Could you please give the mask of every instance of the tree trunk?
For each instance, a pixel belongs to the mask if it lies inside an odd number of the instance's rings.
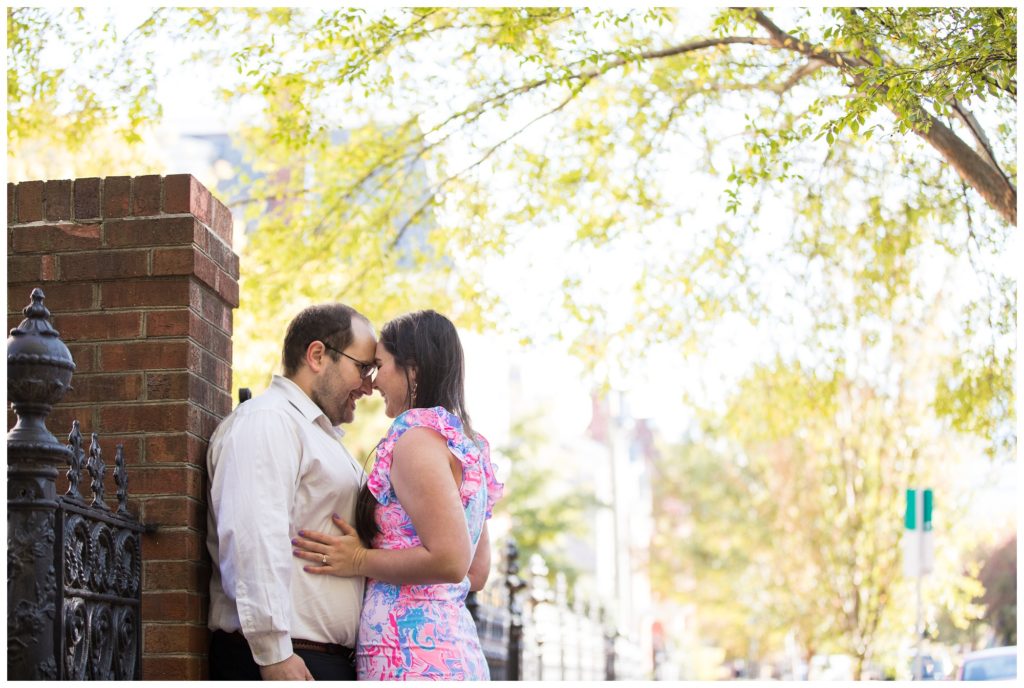
[[[950,129],[933,117],[929,116],[930,126],[927,131],[915,129],[918,134],[942,155],[953,167],[965,182],[975,189],[986,201],[993,208],[1011,224],[1016,226],[1016,191],[997,169],[985,161],[983,157],[961,139]]]

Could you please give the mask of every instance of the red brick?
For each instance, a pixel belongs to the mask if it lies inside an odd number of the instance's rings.
[[[192,283],[190,294],[190,305],[200,313],[203,318],[226,333],[230,335],[232,330],[232,309],[219,294],[196,281]]]
[[[234,403],[230,393],[226,391],[218,394],[216,404],[211,410],[218,418],[223,418],[230,414],[233,409],[233,405]]]
[[[16,188],[14,183],[7,183],[7,220],[9,225],[14,223],[16,220]]]
[[[231,399],[230,394],[227,390],[219,388],[208,381],[198,376],[192,375],[188,381],[188,400],[196,404],[218,417],[223,417],[231,408]],[[224,411],[226,403],[227,412]]]
[[[45,297],[44,303],[54,316],[63,313],[92,309],[94,305],[94,285],[86,282],[62,282],[47,284],[44,289]],[[38,285],[23,284],[14,286],[13,281],[9,276],[8,281],[8,308],[19,311],[29,303],[29,297],[33,288]]]
[[[232,252],[226,268],[228,274],[237,280],[240,275],[240,263],[238,255]]]
[[[138,312],[106,312],[104,313],[70,314],[57,315],[53,317],[53,324],[61,333],[62,338],[66,343],[71,341],[132,339],[141,337],[143,314]]]
[[[145,652],[157,654],[196,653],[205,653],[209,646],[209,631],[206,627],[197,625],[166,624],[146,623],[143,627],[143,648]]]
[[[208,380],[205,380],[197,375],[193,375],[188,378],[188,400],[194,403],[197,403],[211,413],[217,415],[218,408],[222,407],[223,401],[222,397],[226,396],[229,404],[231,396],[227,390],[219,388]]]
[[[26,181],[16,185],[16,204],[18,212],[17,221],[23,223],[39,221],[43,219],[43,181]]]
[[[13,227],[13,250],[19,253],[48,252],[95,249],[100,248],[100,224],[75,224],[67,223],[65,224],[23,227]]]
[[[155,215],[160,214],[161,178],[158,174],[134,177],[132,200],[132,215],[136,216]]]
[[[72,180],[51,180],[45,182],[43,194],[44,200],[44,215],[46,219],[55,221],[70,220],[72,216],[71,205]]]
[[[209,234],[206,249],[207,253],[219,267],[233,277],[237,279],[239,275],[239,258],[237,254],[232,251],[230,245],[222,243],[215,234]]]
[[[167,681],[208,680],[207,660],[205,655],[155,655],[146,653],[143,657],[142,667],[142,681]]]
[[[158,248],[153,250],[153,275],[191,275],[197,249],[193,246],[183,246],[171,248]]]
[[[131,182],[131,177],[123,176],[105,177],[102,189],[102,200],[103,217],[110,218],[127,217],[130,212]]]
[[[215,234],[224,242],[229,245],[232,243],[232,233],[233,221],[230,209],[226,206],[216,197],[212,197],[212,228]]]
[[[160,561],[164,560],[181,561],[188,561],[201,558],[206,550],[206,543],[204,535],[197,529],[168,523],[164,523],[143,518],[143,523],[152,523],[158,526],[156,532],[146,536],[142,543],[146,561]],[[147,507],[151,502],[155,502],[155,498],[149,496],[145,501],[143,507]],[[202,524],[206,525],[205,517]]]
[[[97,407],[93,404],[82,406],[67,405],[62,403],[54,406],[46,421],[47,427],[62,443],[66,442],[67,435],[71,432],[73,421],[78,420],[86,439],[83,445],[88,451],[88,432],[92,432],[95,427],[95,415]],[[74,379],[71,384],[74,386]]]
[[[8,256],[7,262],[8,272],[8,281],[13,282],[42,282],[58,280],[58,273],[56,257],[52,255],[31,255],[29,256]]]
[[[182,464],[177,466],[148,466],[136,468],[130,475],[131,493],[138,496],[147,495],[185,495],[205,499],[206,481],[206,474],[205,467],[191,466]]]
[[[181,591],[163,592],[149,592],[144,588],[142,598],[142,610],[141,617],[149,622],[164,621],[177,621],[199,623],[205,623],[207,597],[198,593]],[[145,559],[149,560],[170,558],[175,559],[199,558],[199,544],[205,551],[205,544],[201,542],[199,533],[192,531],[168,531],[162,535],[160,531],[154,534],[144,536],[142,545]],[[183,554],[163,556],[166,548]],[[169,548],[164,545],[176,542],[174,547]]]
[[[177,175],[169,175],[164,178],[164,213],[190,213],[208,226],[212,223],[212,198],[208,190],[191,175],[181,174]]]
[[[198,447],[196,447],[197,456],[190,456],[189,436],[181,431],[176,433],[159,435],[151,433],[147,436],[145,448],[147,462],[153,463],[160,462],[170,462],[175,463],[188,462],[197,465],[204,465],[202,460],[198,460]]]
[[[107,372],[123,370],[144,370],[186,368],[188,360],[188,343],[184,341],[146,341],[102,344],[100,348],[100,369]]]
[[[188,410],[188,422],[186,428],[188,432],[195,434],[203,438],[210,438],[216,429],[222,418],[194,404],[190,404]]]
[[[159,372],[147,371],[146,376],[146,400],[189,400],[189,375],[186,371],[174,372]]]
[[[74,180],[73,185],[74,209],[74,216],[76,220],[100,218],[101,179],[97,178],[82,178]]]
[[[205,503],[188,497],[170,496],[168,497],[151,497],[144,501],[142,508],[141,520],[148,525],[155,525],[161,527],[186,527],[197,530],[206,526],[206,512]]]
[[[209,444],[210,443],[206,440],[187,433],[186,438],[187,451],[186,458],[189,463],[206,468],[206,457]]]
[[[184,430],[191,420],[187,403],[167,403],[159,404],[107,406],[99,408],[99,431],[104,432],[119,432],[138,431],[151,432]]]
[[[128,492],[130,497],[135,487],[133,482],[134,472],[142,462],[142,454],[145,436],[144,434],[113,434],[109,432],[98,436],[104,452],[104,459],[110,468],[108,472],[111,476],[115,458],[116,448],[119,444],[123,446],[126,465],[133,468],[128,472]],[[116,483],[112,483],[111,494],[116,494]]]
[[[149,271],[149,252],[145,250],[135,250],[133,251],[104,251],[76,253],[61,256],[62,273],[65,279],[100,280],[146,276]]]
[[[192,318],[199,319],[187,309],[178,309],[163,311],[151,311],[146,313],[146,338],[173,336],[187,336],[190,332],[190,322]]]
[[[223,360],[230,363],[232,350],[231,338],[215,326],[193,313],[190,318],[188,334],[201,346]]]
[[[188,422],[188,411],[185,403],[139,403],[112,402],[97,405],[98,422],[92,426],[97,432],[108,433],[132,433],[184,431],[185,427]]]
[[[218,271],[216,289],[227,304],[234,308],[238,308],[240,301],[239,286],[237,281],[222,271]]]
[[[222,269],[228,271],[232,257],[234,253],[229,245],[225,243],[215,236],[211,235],[208,239],[206,251],[212,260]]]
[[[180,432],[162,434],[148,433],[145,445],[146,458],[148,462],[160,461],[178,463],[186,461],[187,445],[187,434]]]
[[[88,402],[129,401],[142,399],[143,379],[142,372],[118,375],[96,374],[75,375],[72,381],[73,390],[66,397],[69,401]]]
[[[190,371],[211,382],[219,388],[224,390],[231,389],[231,366],[203,349],[196,347],[190,353]]]
[[[163,279],[119,281],[115,283],[105,283],[100,285],[100,303],[102,308],[116,308],[162,306],[183,306],[190,303],[191,292],[188,278],[180,278],[168,279]]]
[[[153,257],[153,275],[194,275],[211,287],[216,287],[217,267],[210,257],[201,252],[196,246],[178,248],[162,249],[155,249]]]
[[[210,568],[209,563],[205,561],[143,561],[143,575],[146,589],[168,591],[175,590],[198,591],[205,591],[208,587]]]
[[[97,352],[97,348],[95,344],[78,344],[69,342],[67,345],[76,366],[75,375],[79,374],[92,372],[97,369],[97,364],[96,360]]]
[[[104,223],[103,236],[104,246],[113,248],[128,247],[143,247],[177,245],[190,246],[207,231],[189,217],[160,217],[152,218],[111,221]]]

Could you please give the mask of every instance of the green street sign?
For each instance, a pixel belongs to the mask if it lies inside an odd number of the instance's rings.
[[[932,530],[933,491],[930,489],[925,489],[923,497],[923,530],[927,532]]]
[[[923,490],[921,510],[922,512],[920,527],[918,521],[918,490],[914,489],[906,489],[906,501],[904,521],[905,529],[910,530],[922,530],[927,532],[932,530],[933,496],[933,489],[927,489]]]
[[[910,530],[916,530],[916,489],[906,489],[906,496],[905,521],[905,529]]]

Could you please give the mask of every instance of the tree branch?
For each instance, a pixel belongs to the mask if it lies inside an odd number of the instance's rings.
[[[914,118],[901,117],[909,122],[911,129],[938,151],[969,184],[1005,219],[1011,224],[1016,225],[1016,190],[998,166],[994,166],[984,157],[964,142],[950,129],[918,105]],[[821,60],[838,68],[850,77],[855,85],[863,84],[863,79],[850,68],[868,68],[872,66],[864,60],[802,41],[785,32],[776,25],[760,10],[755,10],[754,18],[772,37],[774,46],[790,50]],[[883,96],[888,93],[888,87],[880,86],[880,92]],[[890,108],[895,116],[902,117]]]
[[[785,94],[797,84],[805,78],[815,73],[826,66],[826,62],[816,58],[812,58],[807,62],[796,69],[787,79],[783,84],[775,89],[780,96]]]

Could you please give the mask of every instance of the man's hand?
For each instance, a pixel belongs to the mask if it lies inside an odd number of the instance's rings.
[[[262,680],[315,680],[308,670],[303,660],[296,654],[293,655],[282,661],[277,663],[259,667]]]

